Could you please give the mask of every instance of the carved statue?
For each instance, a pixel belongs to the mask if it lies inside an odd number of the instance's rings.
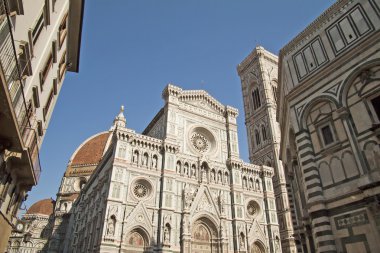
[[[280,252],[279,250],[280,248],[280,244],[279,246],[280,242],[278,241],[280,241],[278,236],[274,237],[276,238],[275,241],[275,252]]]
[[[245,249],[245,244],[244,235],[242,232],[239,237],[240,237],[240,249]]]
[[[113,236],[115,232],[115,220],[111,218],[110,218],[108,222],[107,233],[107,235]]]
[[[195,166],[192,166],[191,171],[191,177],[194,177],[192,176],[196,177],[196,170]]]
[[[154,156],[152,160],[152,166],[153,168],[157,168],[157,157]]]
[[[186,186],[184,190],[184,203],[185,209],[186,209],[190,208],[193,197],[193,193],[192,195],[189,185],[186,185]]]
[[[206,183],[207,183],[207,175],[208,171],[207,167],[203,164],[202,163],[201,170],[201,182]]]
[[[224,214],[225,210],[224,204],[225,204],[224,194],[223,191],[220,191],[219,198],[219,205],[221,214]]]
[[[170,243],[170,234],[169,227],[167,226],[165,226],[164,233],[164,244],[169,245]]]
[[[139,162],[138,161],[138,152],[134,152],[133,155],[133,159],[131,160],[135,163]]]

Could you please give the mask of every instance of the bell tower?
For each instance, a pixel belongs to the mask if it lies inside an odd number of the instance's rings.
[[[276,120],[277,92],[278,58],[277,56],[267,51],[263,47],[258,46],[238,65],[237,70],[241,80],[243,98],[245,115],[245,122],[247,131],[249,150],[249,158],[251,163],[273,167],[275,172],[273,179],[273,183],[276,202],[278,222],[280,226],[280,234],[282,251],[290,253],[297,252],[293,235],[293,229],[286,185],[286,180],[282,164],[279,160],[279,148],[281,135],[279,125]],[[278,238],[278,235],[272,235],[272,238]]]

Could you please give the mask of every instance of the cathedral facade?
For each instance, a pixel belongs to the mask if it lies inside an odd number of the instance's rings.
[[[239,157],[236,118],[239,114],[235,108],[223,105],[203,90],[183,90],[176,86],[169,84],[163,91],[164,105],[141,135],[127,128],[123,111],[116,117],[110,130],[96,135],[88,139],[74,152],[61,183],[50,224],[51,232],[43,252],[192,252],[196,253],[217,252],[282,252],[272,178],[274,172],[272,167],[245,163]],[[13,235],[9,248],[15,250],[14,244],[21,245],[20,238],[31,229],[27,224],[25,230]]]

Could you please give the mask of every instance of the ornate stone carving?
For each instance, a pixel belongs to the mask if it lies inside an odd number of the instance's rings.
[[[221,214],[225,214],[225,206],[224,208],[225,203],[225,199],[223,191],[220,191],[219,198],[219,204],[220,212]]]
[[[199,202],[199,203],[196,209],[197,212],[201,211],[205,211],[213,213],[214,208],[212,204],[208,199],[207,196],[204,195]]]
[[[170,248],[170,226],[168,225],[166,225],[164,229],[164,246],[169,246]]]
[[[143,198],[146,197],[148,192],[147,187],[141,184],[136,184],[134,187],[133,192],[135,196],[139,198]]]
[[[197,133],[194,133],[191,138],[191,141],[196,150],[202,153],[203,153],[209,150],[209,142],[206,137],[201,134]]]
[[[190,185],[186,185],[185,189],[184,190],[184,207],[185,209],[189,209],[191,205],[193,199],[193,195],[189,186]]]
[[[139,179],[135,181],[132,186],[132,191],[134,196],[139,199],[143,199],[148,198],[151,194],[152,190],[152,186],[151,185],[147,180],[143,179]]]

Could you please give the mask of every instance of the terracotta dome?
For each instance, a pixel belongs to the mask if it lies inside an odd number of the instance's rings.
[[[110,135],[110,132],[102,132],[89,138],[82,143],[73,154],[70,160],[68,167],[66,171],[66,175],[71,175],[76,174],[77,176],[82,174],[84,175],[91,174],[93,170],[102,158],[105,149],[107,144],[108,139]]]
[[[76,152],[73,159],[72,160],[71,165],[78,165],[97,164],[100,160],[102,158],[103,152],[107,142],[109,135],[108,131],[107,133],[103,133],[93,136],[85,141]]]
[[[52,199],[43,199],[45,200],[41,200],[35,203],[27,210],[26,214],[39,214],[51,216],[49,215],[53,214],[53,213],[55,201]]]

